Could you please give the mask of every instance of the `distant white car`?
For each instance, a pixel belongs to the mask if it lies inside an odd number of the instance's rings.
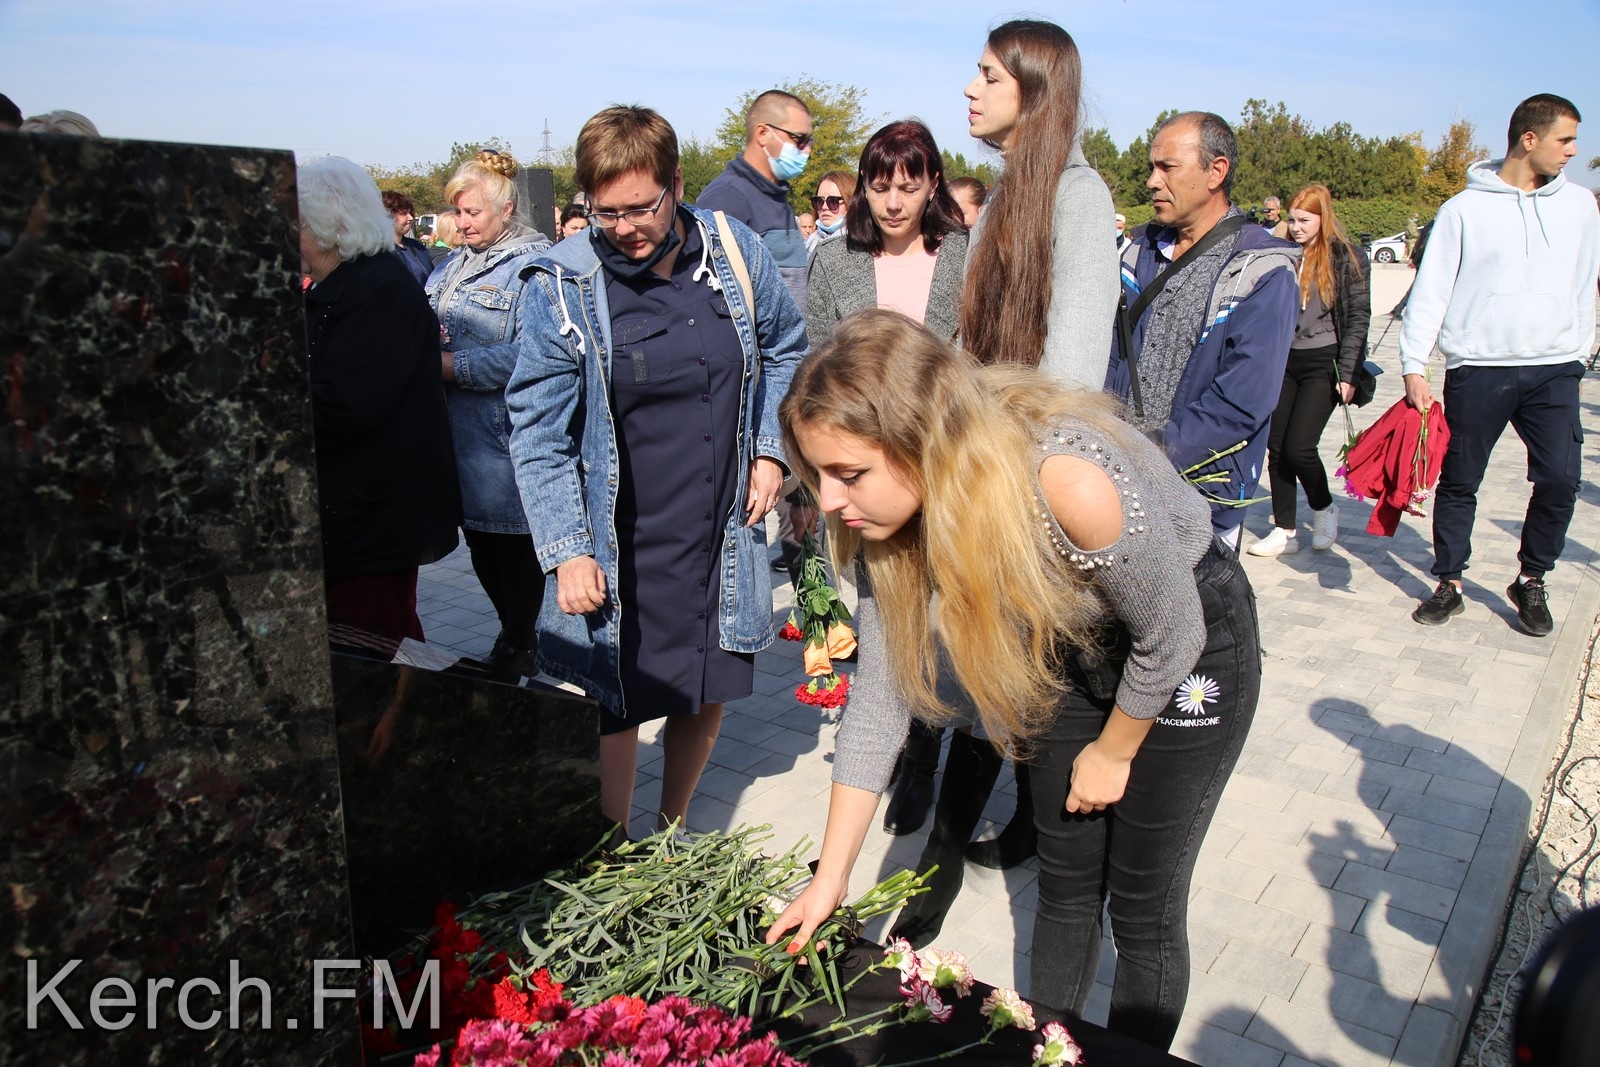
[[[1372,261],[1380,263],[1392,263],[1402,261],[1406,255],[1405,242],[1405,235],[1403,231],[1391,236],[1373,240],[1370,247],[1370,257]]]

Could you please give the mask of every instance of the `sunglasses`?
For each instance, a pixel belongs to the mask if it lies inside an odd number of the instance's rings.
[[[825,209],[836,212],[844,208],[847,202],[845,197],[837,196],[825,196],[814,195],[810,197],[810,202],[814,210],[820,210]]]
[[[797,148],[804,151],[813,143],[813,135],[809,133],[803,134],[788,130],[770,123],[765,124],[770,128],[776,130],[792,138]]]

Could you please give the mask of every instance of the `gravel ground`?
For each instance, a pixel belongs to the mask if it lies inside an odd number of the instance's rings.
[[[1508,1067],[1513,1063],[1511,1033],[1524,978],[1521,972],[1544,941],[1566,918],[1586,907],[1600,904],[1600,825],[1600,673],[1593,670],[1600,625],[1592,626],[1590,648],[1581,668],[1581,682],[1556,747],[1555,761],[1534,811],[1518,885],[1509,906],[1499,946],[1459,1058],[1458,1067]]]

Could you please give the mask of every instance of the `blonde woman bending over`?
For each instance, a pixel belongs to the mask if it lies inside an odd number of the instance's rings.
[[[803,361],[780,411],[789,457],[818,497],[837,562],[863,555],[860,668],[837,739],[829,816],[816,878],[774,924],[768,940],[797,951],[846,897],[848,879],[911,718],[946,724],[957,715],[937,689],[942,674],[958,682],[994,744],[1030,753],[1039,838],[1039,899],[1032,953],[1031,996],[1042,1004],[1080,1014],[1095,979],[1103,904],[1108,900],[1118,959],[1108,1025],[1159,1047],[1169,1046],[1182,1012],[1190,976],[1185,909],[1196,856],[1253,716],[1259,690],[1260,658],[1253,594],[1233,552],[1212,537],[1208,507],[1154,446],[1117,420],[1107,399],[1055,385],[1034,370],[977,364],[897,313],[868,309],[844,320],[828,344]],[[969,749],[953,742],[946,775],[968,774]]]

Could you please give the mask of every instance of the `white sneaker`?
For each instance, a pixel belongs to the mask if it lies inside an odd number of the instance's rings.
[[[1328,549],[1336,542],[1338,530],[1338,504],[1332,502],[1326,510],[1312,512],[1312,548],[1319,551]]]
[[[1272,557],[1297,553],[1300,547],[1295,531],[1274,527],[1267,537],[1258,540],[1248,547],[1247,552],[1254,556]]]

